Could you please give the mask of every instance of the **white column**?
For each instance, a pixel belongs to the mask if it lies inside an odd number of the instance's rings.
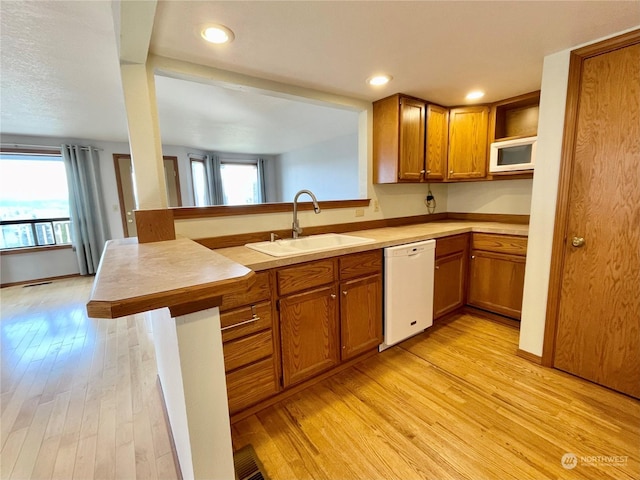
[[[170,317],[167,308],[148,313],[152,316],[154,339],[159,375],[163,390],[167,410],[181,468],[183,479],[214,479],[227,480],[235,478],[227,397],[219,311],[217,307],[174,318]]]
[[[158,120],[153,71],[144,64],[121,64],[121,74],[127,115],[129,139],[134,173],[134,183],[137,209],[154,209],[167,208],[168,204],[162,156],[162,148]]]

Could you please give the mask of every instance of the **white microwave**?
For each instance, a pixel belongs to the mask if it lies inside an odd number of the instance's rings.
[[[535,165],[536,146],[537,136],[495,142],[490,145],[490,153],[489,172],[494,173],[528,170],[533,170]]]

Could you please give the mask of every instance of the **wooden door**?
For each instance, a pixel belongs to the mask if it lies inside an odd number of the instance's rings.
[[[338,334],[337,327],[337,290],[335,286],[314,290],[280,299],[280,319],[283,383],[284,387],[303,381],[337,365],[339,361]]]
[[[460,251],[435,260],[434,286],[434,320],[465,305],[466,263],[467,251]]]
[[[122,155],[114,154],[114,159],[117,185],[119,197],[120,209],[125,237],[137,237],[137,232],[134,213],[136,208],[135,191],[133,183],[133,170],[130,155]]]
[[[443,180],[446,175],[448,148],[448,126],[449,112],[447,108],[442,107],[435,105],[427,105],[426,110],[426,150],[425,154],[426,168],[425,178],[428,180]]]
[[[399,149],[399,179],[409,181],[420,181],[423,177],[425,170],[425,104],[417,100],[406,98],[401,98],[400,103],[400,130],[399,134],[400,138]]]
[[[581,58],[581,73],[575,101],[575,133],[565,140],[565,149],[571,152],[564,160],[563,180],[568,180],[566,210],[566,223],[555,221],[563,234],[557,243],[561,262],[561,282],[555,338],[554,366],[560,369],[633,396],[640,398],[640,55],[640,31],[630,33],[631,45]],[[577,53],[572,60],[573,71],[580,71],[575,65]],[[557,219],[564,213],[560,204]],[[568,122],[572,122],[568,111]]]
[[[341,359],[346,360],[376,347],[382,343],[382,276],[378,274],[341,283],[341,289],[340,320],[341,324]]]
[[[133,171],[132,162],[130,154],[113,154],[120,208],[124,234],[125,237],[133,237],[137,236],[137,232],[134,214],[136,207],[135,191],[133,180]],[[169,207],[177,207],[182,206],[179,179],[177,157],[173,156],[163,156],[163,166],[165,174],[165,183],[167,191],[168,203]]]
[[[489,107],[480,106],[451,109],[449,119],[449,134],[448,179],[458,179],[481,178],[486,177]]]
[[[467,304],[519,320],[521,316],[524,282],[525,266],[526,257],[522,256],[482,251],[473,249],[469,266],[469,287]]]
[[[165,184],[167,193],[168,207],[178,207],[182,206],[177,157],[173,157],[163,156],[163,164],[165,175]]]

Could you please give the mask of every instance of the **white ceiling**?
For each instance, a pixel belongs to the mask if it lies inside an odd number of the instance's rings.
[[[640,1],[505,2],[397,2],[393,1],[337,2],[160,1],[158,5],[150,50],[155,54],[202,64],[284,83],[371,101],[399,91],[447,105],[465,104],[463,95],[473,87],[487,90],[485,102],[539,89],[543,56],[640,24]],[[0,1],[1,41],[0,125],[1,133],[127,142],[126,118],[120,78],[111,1]],[[166,78],[157,82],[163,143],[224,150],[208,144],[214,136],[212,122],[225,125],[230,152],[235,144],[265,152],[288,147],[273,142],[289,138],[301,144],[301,139],[323,141],[331,132],[326,124],[292,121],[283,130],[257,134],[258,125],[271,125],[275,109],[280,113],[301,113],[270,98],[245,98],[243,108],[259,105],[261,114],[245,113],[227,121],[218,115],[229,108],[228,99],[238,103],[239,96],[224,92],[203,92],[204,84],[177,85],[176,80]],[[199,27],[206,22],[223,23],[235,31],[235,42],[220,49],[203,42],[198,36]],[[380,70],[395,76],[390,85],[373,90],[363,80]],[[189,119],[168,127],[163,119],[165,110],[171,118]],[[244,131],[238,119],[243,115],[252,121]],[[218,108],[205,108],[214,101]],[[244,132],[253,132],[250,142]],[[260,137],[269,142],[260,147]]]
[[[338,137],[356,133],[358,125],[358,112],[327,107],[249,91],[186,81],[157,75],[155,81],[162,143],[177,145],[186,145],[206,150],[260,154],[276,154],[291,151]]]

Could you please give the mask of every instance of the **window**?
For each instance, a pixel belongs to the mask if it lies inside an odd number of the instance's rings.
[[[71,243],[71,235],[69,215],[69,203],[66,173],[62,157],[58,155],[0,153],[0,249],[55,245]]]
[[[235,205],[256,204],[261,203],[258,176],[258,168],[257,164],[243,163],[235,163],[222,161],[220,167],[224,205]]]
[[[227,160],[212,156],[201,158],[191,158],[192,181],[195,206],[220,205],[239,205],[258,204],[264,202],[262,160],[258,159]]]

